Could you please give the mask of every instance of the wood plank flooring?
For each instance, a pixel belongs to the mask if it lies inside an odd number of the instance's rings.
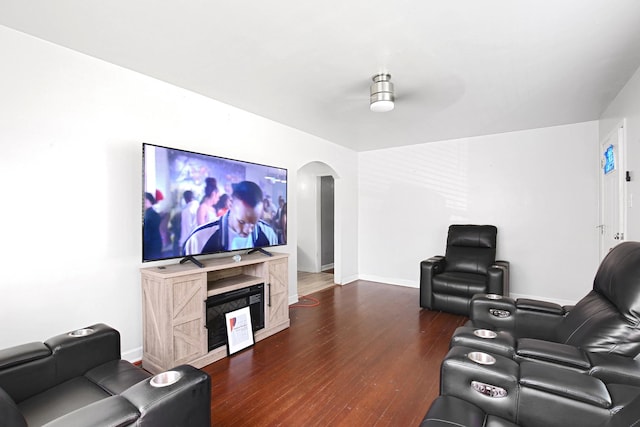
[[[297,272],[298,290],[298,296],[305,296],[319,291],[335,285],[334,282],[334,274],[326,272],[314,273],[299,271]]]
[[[290,306],[291,328],[257,343],[252,347],[204,368],[212,377],[212,426],[417,426],[434,398],[438,395],[440,362],[448,350],[449,339],[455,329],[466,321],[465,317],[419,309],[417,289],[360,281],[344,286],[336,286],[311,294],[321,303],[313,308]]]

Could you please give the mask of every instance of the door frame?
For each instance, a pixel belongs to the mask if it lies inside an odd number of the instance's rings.
[[[603,259],[611,248],[609,241],[606,237],[609,233],[619,233],[621,237],[617,240],[619,244],[626,238],[627,232],[627,193],[625,183],[627,161],[626,156],[626,119],[621,119],[603,139],[598,142],[598,152],[599,150],[598,163],[599,206],[597,230],[598,228],[599,252],[600,260]],[[616,150],[617,158],[615,158],[617,173],[618,197],[618,222],[617,226],[604,223],[605,219],[606,203],[609,199],[604,192],[606,188],[603,170],[603,156],[602,147],[610,138],[615,138],[616,142]]]

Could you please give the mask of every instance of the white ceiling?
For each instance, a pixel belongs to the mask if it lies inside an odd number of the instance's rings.
[[[0,24],[156,78],[268,118],[359,151],[587,121],[596,120],[640,65],[640,0],[394,0],[327,0],[314,2],[298,0],[239,0],[222,2],[211,0],[0,0]],[[390,113],[372,113],[367,106],[372,75],[382,71],[390,72],[396,88],[396,108]]]

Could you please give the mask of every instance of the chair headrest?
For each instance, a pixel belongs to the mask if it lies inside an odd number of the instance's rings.
[[[497,228],[492,225],[451,225],[449,228],[447,242],[447,246],[459,246],[485,248],[495,248],[496,244]]]
[[[607,298],[611,303],[615,305],[622,314],[626,316],[630,316],[635,319],[640,319],[640,242],[623,242],[612,249],[602,261],[594,279],[594,290]]]

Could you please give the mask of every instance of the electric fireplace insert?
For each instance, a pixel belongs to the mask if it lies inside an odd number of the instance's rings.
[[[264,328],[264,284],[261,283],[256,285],[212,296],[206,299],[206,324],[208,332],[208,350],[210,351],[214,349],[227,344],[227,340],[225,324],[225,313],[249,306],[251,316],[252,328],[254,332]]]

